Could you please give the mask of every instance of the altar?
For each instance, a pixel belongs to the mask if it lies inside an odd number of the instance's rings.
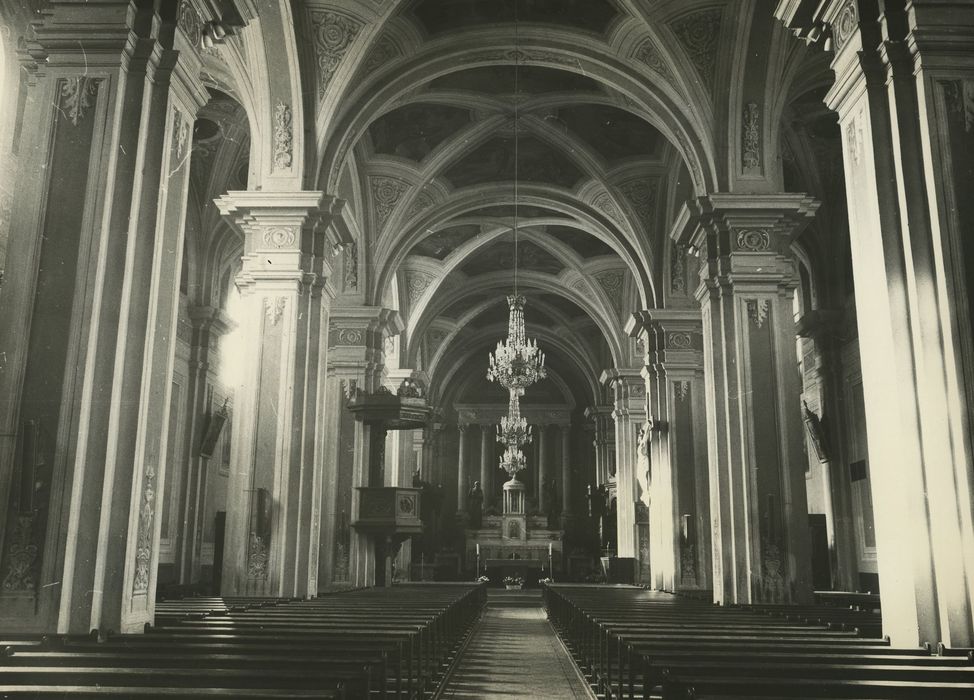
[[[480,573],[486,573],[494,582],[496,573],[501,578],[510,575],[518,575],[529,578],[526,574],[536,575],[540,578],[551,577],[551,570],[563,571],[563,531],[547,529],[547,519],[543,516],[506,516],[484,516],[481,529],[466,529],[465,538],[466,560],[471,569],[475,566],[479,555]],[[514,528],[511,523],[518,523]]]

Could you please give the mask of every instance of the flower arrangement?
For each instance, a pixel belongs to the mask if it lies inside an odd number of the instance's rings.
[[[489,583],[490,581],[489,577],[485,575],[482,575],[477,578],[478,583]]]
[[[541,579],[540,583],[544,585],[548,585],[553,583],[553,579],[547,577],[542,579]]]
[[[502,580],[506,587],[511,588],[521,588],[524,583],[524,579],[519,576],[507,576]]]

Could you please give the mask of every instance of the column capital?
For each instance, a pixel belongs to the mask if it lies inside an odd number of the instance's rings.
[[[640,338],[645,343],[645,353],[644,360],[646,367],[661,366],[692,369],[703,366],[703,338],[701,314],[699,309],[649,309],[634,312],[625,326],[626,332],[632,337]]]

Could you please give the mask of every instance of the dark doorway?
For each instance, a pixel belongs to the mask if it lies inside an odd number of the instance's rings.
[[[226,511],[217,511],[215,515],[214,536],[214,547],[212,577],[212,595],[220,595],[222,582],[222,567],[224,555],[224,544],[226,515]]]
[[[832,590],[832,584],[827,522],[825,514],[809,514],[809,526],[811,545],[812,571],[813,586],[814,590]]]

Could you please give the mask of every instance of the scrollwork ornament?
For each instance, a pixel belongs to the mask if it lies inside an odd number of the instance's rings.
[[[673,331],[666,334],[666,347],[673,349],[690,349],[692,346],[692,338],[690,333],[679,331]]]
[[[202,40],[202,23],[199,15],[196,9],[189,0],[183,0],[179,8],[177,19],[177,25],[182,30],[190,44],[196,47],[201,46]]]
[[[342,60],[363,27],[362,22],[349,16],[331,11],[312,12],[311,17],[315,49],[318,66],[318,97],[322,98]]]
[[[759,126],[760,111],[757,103],[751,102],[745,106],[742,120],[743,128],[742,153],[742,164],[745,169],[754,169],[760,167],[761,157]]]
[[[282,170],[291,169],[293,162],[293,118],[291,107],[280,100],[275,107],[274,120],[274,146],[275,150],[274,159],[275,167]]]
[[[858,28],[858,15],[855,0],[848,0],[837,15],[833,25],[833,34],[837,51],[841,49]]]
[[[60,112],[71,122],[73,126],[77,126],[84,119],[92,105],[100,83],[100,79],[95,79],[82,76],[72,76],[60,82],[58,107]]]
[[[771,236],[769,231],[762,229],[748,229],[748,230],[737,231],[736,242],[739,250],[751,252],[761,252],[769,250],[771,246]]]
[[[139,525],[136,553],[136,565],[133,583],[133,595],[146,594],[149,586],[152,549],[152,539],[155,499],[155,491],[154,487],[155,469],[151,461],[146,464],[143,477],[142,496],[140,500]]]
[[[265,230],[262,237],[263,243],[268,246],[272,245],[277,248],[281,248],[293,246],[296,240],[296,234],[293,229],[281,227],[270,228]]]
[[[272,326],[276,326],[280,322],[286,308],[286,297],[282,296],[275,297],[277,298],[265,297],[264,301],[265,312],[268,320]]]
[[[759,328],[762,328],[768,316],[769,310],[769,299],[761,298],[763,299],[747,299],[746,306],[749,319]]]

